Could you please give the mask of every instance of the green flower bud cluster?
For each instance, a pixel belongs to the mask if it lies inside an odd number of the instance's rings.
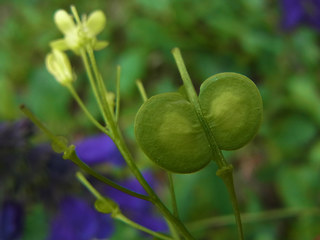
[[[81,20],[80,20],[75,8],[71,7],[73,14],[73,16],[69,14],[64,10],[57,10],[54,16],[54,21],[59,30],[63,33],[64,37],[61,39],[55,40],[50,43],[52,50],[46,57],[46,66],[48,70],[60,84],[67,86],[75,80],[75,74],[74,74],[68,57],[65,51],[70,50],[79,55],[82,49],[89,47],[95,50],[100,50],[108,45],[108,41],[98,41],[96,37],[104,28],[106,24],[106,18],[103,12],[100,10],[95,11],[88,16],[84,15]]]

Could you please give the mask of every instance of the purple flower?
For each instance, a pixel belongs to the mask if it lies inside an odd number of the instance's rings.
[[[76,144],[76,152],[80,159],[86,163],[92,165],[102,163],[110,163],[117,166],[121,166],[125,164],[125,162],[121,154],[114,143],[111,138],[104,134],[98,134],[100,135],[93,136],[85,139],[81,141]]]
[[[12,122],[0,122],[0,160],[1,158],[0,165],[0,179],[3,178],[5,179],[10,177],[15,170],[18,161],[20,161],[23,159],[26,152],[30,146],[28,139],[34,132],[34,128],[32,124],[29,120],[23,119],[18,121]]]
[[[320,30],[320,0],[282,0],[281,2],[283,13],[283,18],[282,22],[284,29],[289,30],[291,30],[298,26],[298,25],[303,24],[309,25],[319,30]]]
[[[95,238],[100,239],[105,239],[111,235],[113,231],[113,226],[112,221],[109,215],[99,213],[92,207],[94,206],[88,204],[85,200],[74,197],[67,197],[61,201],[60,207],[57,215],[52,222],[51,229],[48,240],[90,240]]]
[[[8,201],[4,201],[0,210],[0,239],[3,240],[12,240],[19,239],[21,235],[23,228],[24,212],[22,207],[18,202],[12,201],[6,200]]]
[[[31,148],[25,158],[25,162],[28,164],[28,169],[21,173],[21,177],[19,177],[25,186],[33,189],[32,198],[49,205],[56,206],[66,194],[70,194],[75,191],[77,191],[77,184],[74,178],[76,167],[71,161],[62,159],[61,154],[58,154],[52,150],[50,144],[40,144],[32,148]]]
[[[155,210],[154,206],[150,202],[140,199],[134,197],[126,194],[116,189],[107,186],[105,189],[105,195],[109,197],[118,203],[123,214],[132,220],[154,231],[163,232],[168,232],[168,227],[165,221]],[[142,194],[146,194],[144,189],[136,179],[132,177],[124,181],[120,182],[121,185],[131,190]],[[156,190],[157,186],[154,176],[151,171],[145,171],[143,175],[152,188]]]

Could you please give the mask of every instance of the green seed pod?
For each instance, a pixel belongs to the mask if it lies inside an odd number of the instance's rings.
[[[199,100],[204,117],[206,118],[213,133],[216,141],[220,149],[225,150],[232,150],[240,148],[249,142],[256,134],[260,126],[262,119],[262,110],[263,112],[262,100],[259,91],[255,85],[250,79],[243,75],[235,73],[221,73],[213,76],[204,81],[200,89]]]
[[[193,106],[183,96],[178,93],[164,93],[152,97],[144,103],[137,114],[135,122],[135,132],[138,143],[149,158],[157,164],[167,170],[180,173],[188,173],[196,171],[204,167],[209,162],[211,154],[207,142],[205,133],[193,109]]]
[[[262,116],[262,101],[258,90],[253,82],[245,76],[234,73],[222,73],[213,76],[208,79],[202,84],[199,96],[199,100],[202,116],[197,113],[194,106],[182,95],[178,93],[165,93],[154,96],[147,100],[141,107],[136,116],[135,123],[135,132],[138,143],[147,156],[159,166],[169,171],[179,173],[191,173],[199,170],[208,164],[213,157],[213,153],[211,147],[204,129],[200,120],[203,117],[208,124],[217,144],[220,149],[228,150],[240,148],[252,139],[256,133],[261,122]]]

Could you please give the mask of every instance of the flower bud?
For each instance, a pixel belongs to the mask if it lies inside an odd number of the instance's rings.
[[[107,214],[115,214],[120,211],[119,208],[118,204],[113,201],[110,199],[103,197],[104,198],[99,198],[96,200],[94,205],[96,210],[99,212]]]
[[[71,83],[74,79],[73,73],[71,67],[70,61],[65,53],[59,50],[55,49],[53,49],[51,53],[49,53],[46,57],[46,66],[49,72],[55,77],[58,82],[65,86]]]

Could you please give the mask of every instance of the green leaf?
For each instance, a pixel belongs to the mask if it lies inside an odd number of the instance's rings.
[[[18,107],[15,100],[14,93],[13,85],[7,79],[2,77],[0,80],[0,119],[10,120],[15,118],[17,117],[17,113]]]
[[[60,85],[44,68],[35,69],[34,73],[30,77],[30,81],[28,90],[27,95],[23,97],[22,102],[26,104],[42,121],[51,126],[53,132],[60,132],[62,128],[66,128],[71,122],[71,117],[69,109],[69,103],[71,99],[71,95],[66,88]]]
[[[317,206],[317,196],[319,191],[318,188],[320,180],[319,174],[316,169],[309,167],[304,167],[300,166],[298,167],[287,167],[282,169],[278,174],[277,179],[278,187],[278,191],[280,195],[287,207],[313,207]]]
[[[119,60],[119,64],[121,67],[121,83],[120,87],[121,95],[122,96],[124,97],[133,95],[134,92],[135,94],[136,86],[136,80],[143,77],[143,73],[145,69],[146,65],[145,55],[144,50],[140,49],[133,49],[133,50],[126,52],[124,52],[121,56]]]
[[[296,156],[298,151],[301,151],[303,146],[306,146],[313,137],[315,136],[317,128],[309,119],[301,115],[295,114],[290,114],[278,120],[279,121],[274,121],[272,131],[272,140],[275,141],[275,146],[280,149],[285,156],[292,157]],[[295,151],[291,150],[295,149]]]
[[[48,218],[45,212],[44,206],[40,204],[36,204],[38,205],[33,206],[27,214],[25,224],[22,240],[41,240],[46,239],[47,234],[49,226],[48,222]]]

